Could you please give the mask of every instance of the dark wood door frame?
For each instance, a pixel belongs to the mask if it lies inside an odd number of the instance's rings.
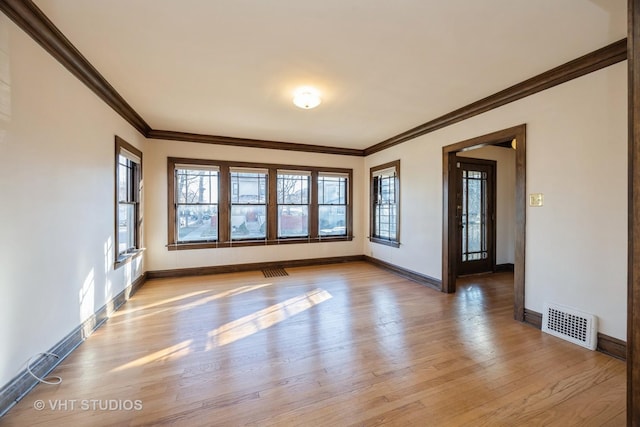
[[[632,426],[640,426],[640,184],[640,30],[640,0],[628,0],[628,27],[627,48],[628,70],[628,198],[628,273],[627,340],[627,425]]]
[[[488,134],[443,147],[443,203],[442,274],[442,291],[448,293],[455,293],[457,276],[456,267],[456,236],[455,229],[457,225],[455,215],[456,153],[473,148],[497,144],[515,138],[517,142],[516,157],[516,182],[515,187],[516,219],[514,273],[514,319],[524,322],[525,253],[526,177],[526,124],[517,126]]]

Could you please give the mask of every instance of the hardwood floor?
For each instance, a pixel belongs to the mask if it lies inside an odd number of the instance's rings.
[[[131,300],[53,372],[64,379],[60,386],[39,385],[0,420],[2,426],[154,425],[215,426],[293,426],[406,425],[429,426],[496,425],[625,426],[626,363],[544,334],[532,327],[513,320],[512,272],[459,279],[456,294],[443,294],[364,263],[356,263],[287,269],[289,276],[264,278],[260,271],[178,279],[157,279],[148,282]],[[40,400],[45,407],[36,411]]]

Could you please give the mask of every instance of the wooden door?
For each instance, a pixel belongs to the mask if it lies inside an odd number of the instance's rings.
[[[457,250],[458,266],[457,271],[459,275],[472,274],[494,271],[495,265],[495,171],[496,167],[494,161],[458,157],[457,164],[457,192],[456,215],[458,227]]]

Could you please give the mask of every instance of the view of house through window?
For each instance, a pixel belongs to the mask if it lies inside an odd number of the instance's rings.
[[[278,225],[278,237],[307,237],[309,234],[309,210],[310,196],[309,190],[311,176],[310,172],[298,172],[278,171],[277,181]]]
[[[352,239],[350,194],[352,169],[267,164],[174,158],[168,158],[168,166],[173,175],[169,177],[168,198],[168,250],[256,245],[348,240]]]
[[[269,173],[265,170],[237,169],[231,168],[231,235],[232,239],[266,239],[266,234],[267,179]]]
[[[347,232],[346,226],[347,220],[347,182],[348,176],[343,174],[338,174],[320,173],[318,179],[319,236],[325,236],[340,235],[344,236]]]
[[[176,165],[176,217],[178,234],[177,238],[179,242],[202,241],[216,241],[218,237],[218,201],[219,171],[217,167],[198,167],[186,165]]]

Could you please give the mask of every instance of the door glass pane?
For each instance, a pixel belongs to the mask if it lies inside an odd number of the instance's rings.
[[[488,258],[487,221],[488,202],[487,194],[488,176],[487,172],[471,170],[462,170],[462,204],[461,221],[462,225],[461,236],[462,252],[461,256],[463,261],[474,261]]]
[[[462,206],[461,221],[462,227],[461,231],[462,239],[462,261],[467,261],[467,254],[468,250],[467,245],[467,234],[468,230],[466,226],[467,224],[467,217],[466,213],[467,209],[467,171],[463,169],[462,190]]]
[[[467,236],[468,240],[467,247],[467,252],[477,252],[481,250],[482,218],[482,192],[481,187],[482,181],[477,179],[467,179],[467,201],[468,205],[467,214]]]

